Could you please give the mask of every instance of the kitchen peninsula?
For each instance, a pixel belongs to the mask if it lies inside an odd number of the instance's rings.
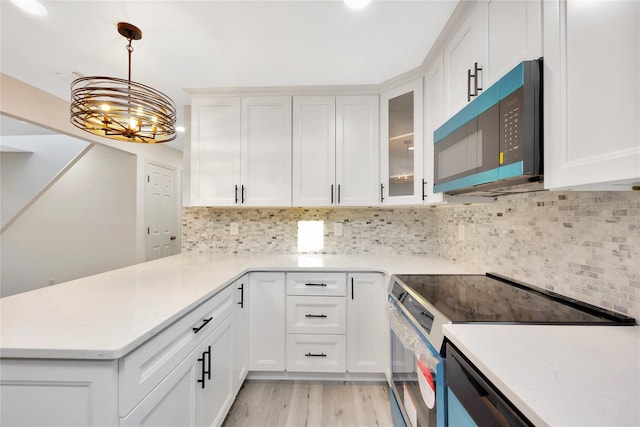
[[[410,256],[273,255],[234,256],[181,254],[1,299],[2,337],[0,350],[3,364],[2,393],[20,382],[19,373],[26,381],[38,381],[39,369],[57,370],[77,385],[87,381],[68,373],[73,365],[81,366],[80,370],[97,370],[99,381],[91,387],[94,407],[81,394],[59,398],[62,406],[49,408],[53,413],[61,407],[66,412],[90,418],[71,418],[87,424],[133,425],[142,421],[131,414],[150,412],[147,407],[162,408],[161,401],[153,401],[130,391],[121,377],[130,367],[124,362],[158,340],[211,301],[221,301],[211,309],[217,322],[216,313],[230,313],[233,309],[232,300],[226,296],[236,294],[234,284],[247,273],[282,272],[364,273],[369,272],[385,273],[385,286],[391,273],[476,273],[453,263],[432,257]],[[523,404],[526,414],[541,424],[554,423],[569,424],[587,414],[594,424],[636,425],[640,421],[636,406],[640,392],[640,335],[638,327],[556,327],[485,326],[477,329],[468,325],[458,328],[445,326],[445,334],[460,347],[467,345],[476,362],[513,402]],[[526,402],[529,395],[522,390],[522,372],[527,372],[528,367],[539,366],[542,359],[553,375],[527,377],[527,387],[536,388],[558,398],[539,402]],[[3,425],[11,425],[18,409],[27,410],[28,400],[17,407],[12,404],[29,396],[18,393],[16,400],[7,392],[7,406],[3,408]],[[153,376],[153,370],[171,358],[173,353],[169,351],[162,357],[151,358],[140,367],[142,383]],[[539,345],[509,355],[509,342],[514,334]],[[192,390],[200,374],[184,370],[186,390]],[[210,335],[223,327],[233,331],[234,316],[228,315]],[[584,358],[566,363],[576,349],[592,349]],[[236,393],[232,393],[215,423],[221,423]],[[164,343],[163,349],[176,349],[181,336],[176,335],[170,343]],[[90,414],[79,414],[72,402],[82,402]],[[589,376],[589,384],[598,384],[598,394],[583,385],[585,376]],[[225,349],[229,354],[237,335],[229,334]],[[495,348],[496,336],[506,337],[502,350]],[[167,381],[159,381],[149,396],[161,389]],[[486,351],[479,342],[488,342],[495,349]],[[592,406],[600,409],[588,412],[576,408]],[[179,363],[167,377],[180,370],[183,363]],[[619,397],[615,402],[601,397],[607,395]],[[554,346],[554,356],[547,354],[549,344]],[[577,405],[565,405],[563,399],[569,399]],[[214,378],[221,373],[214,368]],[[188,324],[189,337],[194,336]],[[213,359],[209,348],[209,363]]]

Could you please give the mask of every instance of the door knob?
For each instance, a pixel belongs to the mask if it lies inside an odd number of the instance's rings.
[[[176,236],[172,236],[171,235],[170,240],[174,241],[172,240],[176,240]]]

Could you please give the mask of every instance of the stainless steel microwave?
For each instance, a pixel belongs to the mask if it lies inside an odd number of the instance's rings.
[[[465,107],[434,132],[434,192],[453,194],[497,195],[542,189],[543,167],[541,76],[542,59],[522,62]],[[537,186],[521,185],[535,182]]]

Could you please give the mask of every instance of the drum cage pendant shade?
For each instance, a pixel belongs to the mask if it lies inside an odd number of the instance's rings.
[[[117,23],[118,32],[128,40],[129,73],[127,80],[118,78],[97,76],[81,77],[71,83],[71,121],[74,126],[93,134],[125,142],[148,143],[160,143],[175,140],[176,106],[169,97],[150,87],[131,80],[131,68],[132,40],[140,40],[143,33],[136,27],[127,23]]]

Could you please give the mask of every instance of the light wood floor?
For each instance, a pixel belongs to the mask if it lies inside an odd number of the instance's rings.
[[[281,381],[247,380],[242,387],[222,427],[251,427],[312,426],[325,427],[342,426],[349,427],[392,426],[389,398],[389,388],[387,383],[325,381]]]

